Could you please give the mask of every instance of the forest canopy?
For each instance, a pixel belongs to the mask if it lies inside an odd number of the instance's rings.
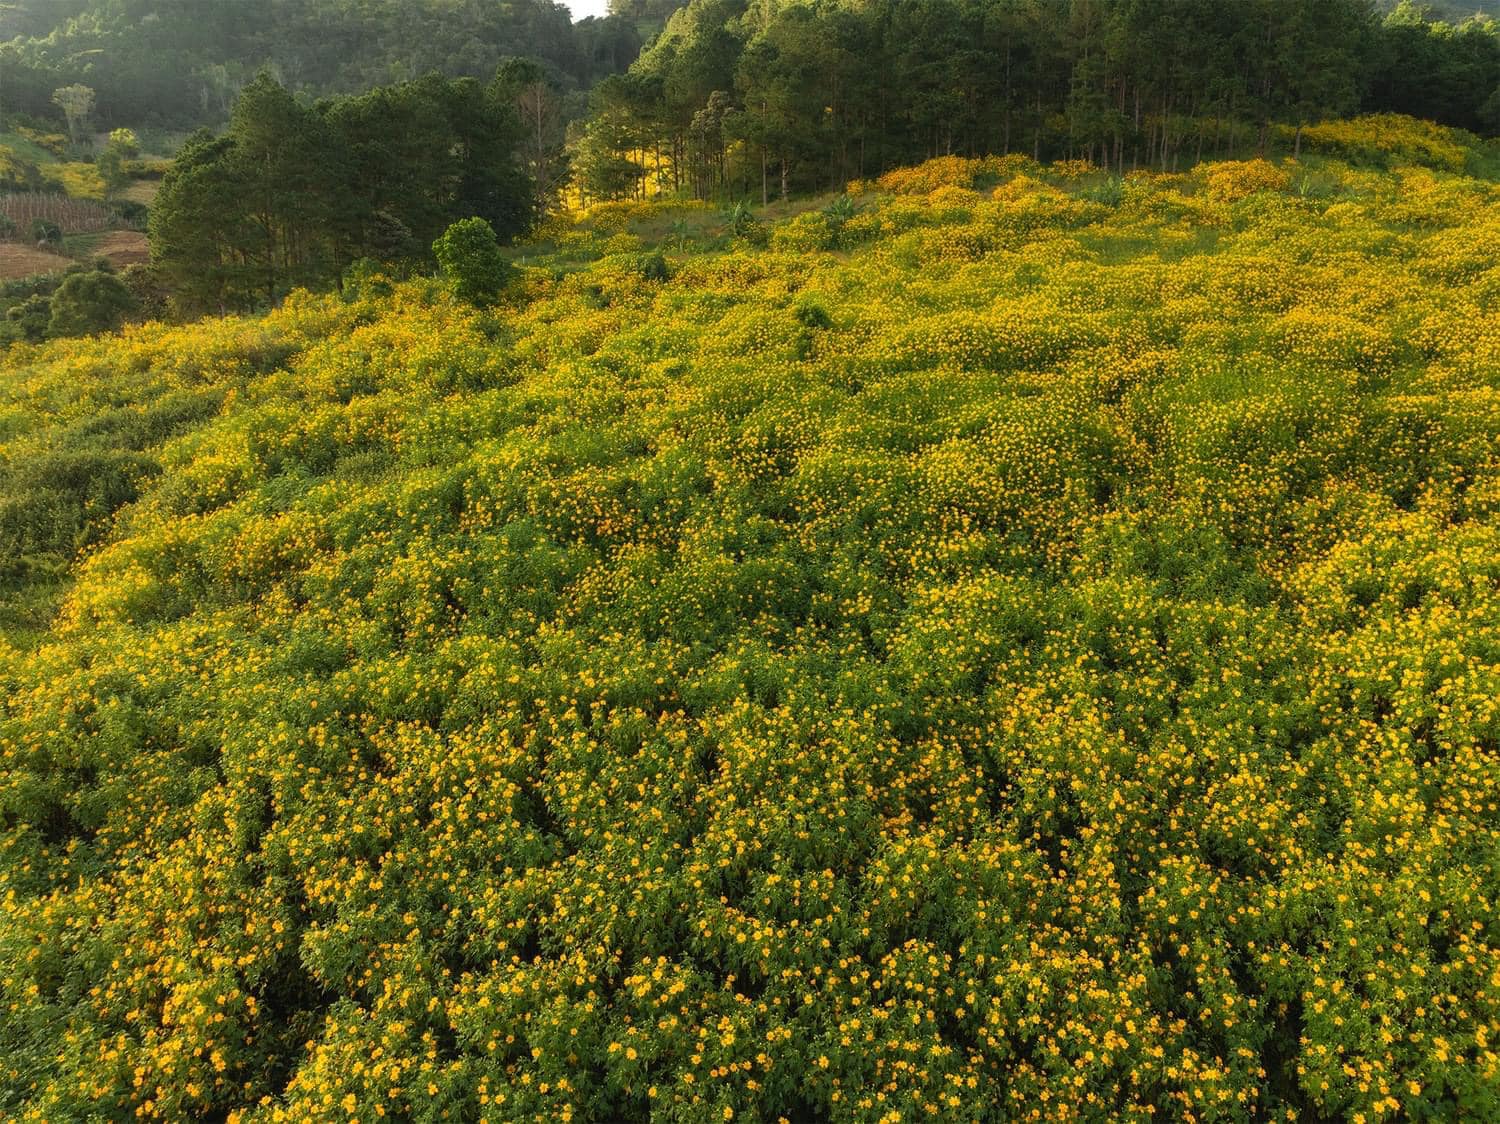
[[[700,195],[835,189],[845,181],[937,155],[1024,152],[1036,158],[1079,156],[1112,166],[1172,165],[1216,153],[1263,151],[1273,121],[1299,125],[1361,111],[1409,113],[1473,131],[1500,131],[1500,30],[1492,19],[1477,16],[1454,26],[1404,3],[1383,15],[1365,0],[1169,0],[1078,0],[1057,4],[1018,0],[834,0],[756,4],[742,0],[695,0],[673,18],[625,75],[603,80],[578,161],[591,195],[606,198],[642,191],[648,167],[666,167],[668,189]]]
[[[536,211],[533,185],[515,159],[521,131],[514,107],[514,92],[501,74],[486,87],[471,79],[446,80],[436,75],[355,96],[333,97],[311,105],[297,99],[264,73],[240,95],[225,135],[201,131],[189,140],[165,178],[150,215],[152,256],[184,308],[222,312],[260,298],[273,302],[295,284],[316,287],[338,280],[350,264],[364,257],[387,262],[426,257],[431,242],[452,222],[478,216],[506,240],[529,229]]]
[[[0,10],[0,110],[46,116],[51,89],[69,82],[83,83],[98,91],[100,119],[107,125],[153,123],[188,125],[223,121],[239,92],[266,66],[289,88],[315,94],[354,93],[436,72],[448,77],[488,78],[507,57],[539,59],[554,82],[569,89],[585,89],[603,75],[625,69],[643,45],[635,21],[621,17],[572,22],[566,5],[551,0],[463,3],[446,0],[240,0],[206,3],[196,0],[7,0]]]

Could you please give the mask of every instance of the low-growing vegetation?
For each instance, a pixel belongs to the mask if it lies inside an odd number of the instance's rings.
[[[946,161],[886,177],[779,224],[637,204],[552,227],[493,305],[459,301],[444,281],[388,279],[366,266],[341,295],[295,294],[271,314],[12,348],[0,399],[0,1113],[17,1120],[533,1120],[1490,1119],[1500,1112],[1500,937],[1495,924],[1500,825],[1500,188],[1446,167],[1359,168],[1321,156],[1315,163],[1216,162],[1191,173],[1111,174],[1087,164]],[[1302,144],[1317,151],[1349,134],[1307,129]]]

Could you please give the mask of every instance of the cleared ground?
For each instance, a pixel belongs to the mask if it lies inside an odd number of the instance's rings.
[[[68,258],[19,243],[0,243],[0,279],[12,279],[53,272],[60,272],[72,264]]]
[[[102,236],[94,248],[95,255],[106,258],[117,268],[145,262],[149,259],[149,244],[145,234],[135,231],[113,231]]]

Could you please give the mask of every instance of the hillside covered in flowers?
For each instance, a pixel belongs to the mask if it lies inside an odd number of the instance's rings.
[[[1500,1108],[1500,193],[1439,130],[1364,164],[1344,163],[1367,140],[1356,123],[1307,130],[1305,163],[1232,162],[1114,179],[1080,163],[946,159],[859,185],[826,209],[700,239],[701,208],[616,203],[546,231],[500,305],[475,310],[435,281],[367,278],[341,296],[295,295],[270,315],[12,349],[0,385],[0,1113],[14,1120],[814,1121],[1488,1119]]]

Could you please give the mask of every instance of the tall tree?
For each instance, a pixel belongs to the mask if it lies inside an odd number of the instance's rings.
[[[233,157],[234,143],[230,137],[217,137],[202,129],[185,143],[165,176],[150,211],[149,234],[152,261],[166,281],[180,307],[189,312],[216,311],[222,314],[242,301],[247,293],[244,220],[238,202],[244,188],[238,179],[240,167]]]
[[[266,73],[245,87],[224,137],[196,134],[167,176],[151,216],[153,255],[183,304],[197,308],[241,306],[253,297],[272,302],[292,286],[333,282],[355,258],[420,256],[453,221],[478,216],[508,240],[526,229],[534,216],[533,187],[514,157],[519,131],[514,111],[497,83],[487,88],[472,79],[446,80],[436,75],[354,97],[329,99],[314,105],[297,100]]]
[[[64,113],[71,142],[75,145],[79,143],[80,136],[95,103],[95,93],[92,88],[79,84],[60,87],[52,93],[52,102]]]
[[[269,301],[286,285],[311,281],[327,272],[325,231],[346,187],[326,157],[333,144],[321,118],[311,107],[301,104],[268,74],[262,73],[243,90],[232,115],[228,132],[246,216],[253,233],[247,250]]]
[[[539,63],[528,59],[515,59],[503,64],[496,76],[493,97],[513,108],[518,118],[519,136],[517,151],[521,167],[531,179],[535,188],[534,205],[538,213],[546,213],[555,207],[566,178],[566,132],[562,102]]]

